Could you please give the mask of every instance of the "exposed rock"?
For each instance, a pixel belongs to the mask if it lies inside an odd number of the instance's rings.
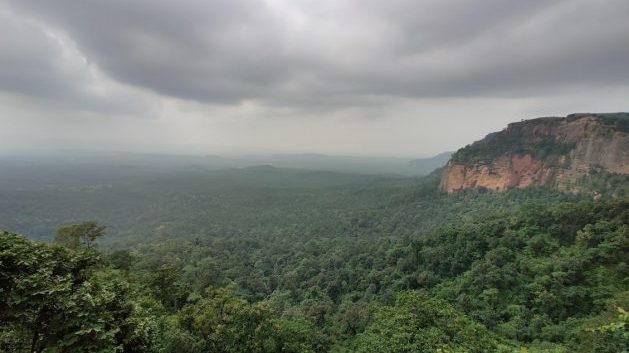
[[[629,174],[629,114],[625,113],[616,114],[575,114],[562,118],[541,118],[509,124],[507,128],[461,149],[454,154],[444,169],[441,180],[441,188],[449,193],[468,188],[484,188],[497,191],[532,186],[550,186],[566,192],[582,192],[578,181],[593,172],[613,173],[625,175]]]

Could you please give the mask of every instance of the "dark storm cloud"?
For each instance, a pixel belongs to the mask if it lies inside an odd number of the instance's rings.
[[[66,105],[75,109],[105,113],[138,112],[145,110],[138,101],[133,102],[120,95],[120,92],[108,92],[104,82],[100,82],[98,74],[82,54],[73,47],[72,41],[59,33],[55,33],[40,24],[16,16],[0,6],[0,74],[0,90],[21,96],[56,102],[57,105]]]
[[[500,96],[519,97],[586,86],[626,85],[629,74],[629,0],[594,1],[582,0],[559,1],[443,0],[248,1],[244,0],[117,0],[95,1],[53,0],[6,0],[15,13],[30,17],[62,32],[74,41],[82,54],[116,81],[152,90],[162,95],[211,103],[235,103],[244,100],[255,100],[278,106],[322,107],[328,105],[364,105],[388,97],[441,97]],[[46,44],[16,35],[0,51],[6,54],[14,46],[24,46],[29,60],[5,63],[2,88],[45,95],[71,95],[76,88],[66,83],[68,74],[54,65],[53,58],[42,51],[55,52]],[[50,76],[29,78],[40,70]]]

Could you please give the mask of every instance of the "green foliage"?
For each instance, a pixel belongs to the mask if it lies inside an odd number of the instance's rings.
[[[270,352],[273,345],[272,338],[273,329],[268,311],[260,304],[252,305],[241,299],[234,297],[231,289],[227,287],[211,292],[208,296],[193,307],[192,320],[192,329],[198,335],[205,339],[209,351],[217,351],[239,353],[249,352],[254,353]]]
[[[263,303],[252,304],[243,299],[236,296],[234,292],[236,288],[233,285],[221,288],[208,290],[205,295],[194,302],[187,305],[175,315],[164,319],[162,347],[164,352],[248,352],[257,353],[287,352],[302,353],[327,351],[327,343],[325,337],[315,331],[314,327],[308,322],[283,319],[275,317],[267,305]]]
[[[537,139],[533,141],[529,141],[516,131],[494,133],[488,136],[483,140],[479,141],[460,149],[452,155],[452,162],[459,163],[472,164],[482,162],[488,162],[505,155],[517,154],[520,155],[530,154],[535,160],[543,160],[551,156],[567,155],[575,146],[571,144],[560,143],[552,136]]]
[[[572,120],[577,119],[584,116],[594,116],[600,119],[605,124],[611,127],[615,131],[625,132],[629,132],[629,113],[620,112],[618,113],[594,113],[596,114],[588,113],[581,113],[571,114],[568,116],[568,120]]]
[[[126,228],[115,222],[116,233],[100,241],[99,254],[92,243],[99,237],[81,238],[97,227],[68,227],[61,234],[83,234],[66,238],[65,246],[37,244],[7,232],[0,235],[0,352],[22,352],[44,352],[319,352],[532,352],[559,353],[622,352],[626,343],[626,323],[616,308],[629,309],[628,199],[591,201],[542,189],[511,190],[500,194],[469,190],[450,196],[438,192],[436,176],[422,179],[373,179],[299,185],[292,176],[266,180],[265,186],[236,182],[226,173],[223,186],[214,188],[220,181],[191,175],[186,184],[175,178],[115,191],[120,195],[134,191],[134,196],[152,206],[146,211],[128,214],[137,228]]]
[[[592,194],[596,197],[611,198],[621,199],[629,197],[629,175],[617,174],[604,171],[598,168],[592,168],[588,174],[577,180],[575,184],[579,189]]]
[[[629,201],[605,203],[593,203],[565,204],[558,207],[546,208],[531,206],[510,217],[494,217],[475,223],[466,223],[438,232],[413,244],[418,254],[418,273],[430,272],[436,284],[430,292],[455,304],[458,308],[504,337],[522,342],[538,340],[576,344],[582,332],[580,318],[600,312],[615,294],[628,290],[626,260],[629,256]]]
[[[0,234],[0,347],[7,352],[147,352],[150,344],[150,327],[146,318],[138,314],[130,294],[129,284],[112,271],[98,268],[99,259],[95,253],[86,251],[75,252],[64,248],[42,244],[36,245],[17,235],[4,232]]]
[[[627,312],[623,307],[629,306],[629,290],[621,293],[617,293],[614,298],[607,305],[608,309],[595,316],[588,318],[580,331],[577,343],[579,352],[599,352],[603,353],[614,352],[624,352],[629,350],[629,340],[628,317]]]
[[[135,257],[130,251],[126,250],[116,250],[110,254],[107,258],[107,262],[113,267],[117,269],[128,271],[132,265],[135,261]]]
[[[78,224],[61,227],[57,232],[54,239],[55,243],[71,249],[77,249],[81,247],[84,247],[88,249],[93,248],[95,244],[95,240],[105,235],[105,227],[98,224],[94,221],[87,221]]]
[[[178,268],[168,265],[162,265],[160,268],[155,270],[151,275],[149,280],[149,284],[154,293],[164,306],[172,310],[180,309],[183,305],[189,293],[188,286],[181,280],[181,273]]]
[[[428,353],[437,352],[485,352],[496,351],[498,347],[498,340],[483,327],[473,322],[444,302],[416,292],[403,292],[398,297],[394,306],[381,308],[376,313],[373,321],[364,332],[358,335],[352,345],[352,351],[364,353],[424,352]]]
[[[618,340],[626,341],[629,340],[629,326],[628,328],[629,320],[629,313],[622,308],[618,307],[618,321],[613,322],[609,324],[603,325],[591,331],[594,331],[592,332],[608,333],[616,336]]]

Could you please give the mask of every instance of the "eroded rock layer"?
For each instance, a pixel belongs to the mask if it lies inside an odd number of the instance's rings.
[[[629,174],[629,113],[617,113],[615,114],[575,114],[562,118],[541,118],[509,124],[507,128],[461,149],[454,154],[444,169],[441,180],[441,188],[449,193],[466,188],[483,188],[500,191],[510,188],[518,188],[547,185],[563,191],[572,192],[580,192],[578,181],[591,173]]]

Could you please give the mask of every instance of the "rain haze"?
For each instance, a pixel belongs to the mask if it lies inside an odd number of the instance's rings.
[[[629,84],[629,1],[623,0],[517,1],[367,0],[267,1],[225,0],[110,0],[106,1],[36,0],[0,0],[0,147],[3,151],[65,149],[203,154],[248,153],[311,153],[418,158],[456,149],[512,122],[527,118],[583,112],[626,111]]]

